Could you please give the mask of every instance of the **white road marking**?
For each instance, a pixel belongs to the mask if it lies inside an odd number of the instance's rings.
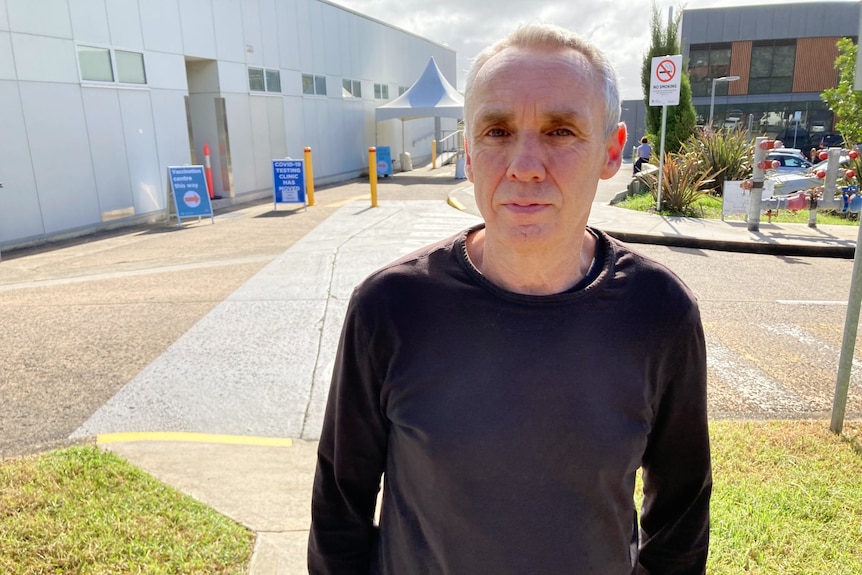
[[[740,363],[734,353],[719,343],[707,340],[707,346],[708,368],[737,391],[742,397],[765,413],[802,412],[812,411],[812,406],[792,392],[784,387],[777,381],[759,369]]]

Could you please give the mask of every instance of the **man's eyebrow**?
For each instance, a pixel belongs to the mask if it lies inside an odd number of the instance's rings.
[[[491,124],[504,124],[509,122],[512,116],[512,114],[508,112],[492,110],[479,113],[474,121],[478,124],[488,125]]]
[[[547,113],[545,116],[546,121],[553,124],[576,123],[581,122],[587,118],[583,114],[573,110],[561,110]]]

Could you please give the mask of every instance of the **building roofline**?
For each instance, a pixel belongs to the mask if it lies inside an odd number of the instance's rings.
[[[392,24],[336,3],[330,0],[317,0],[320,2],[370,21],[390,28],[399,32],[407,34],[416,38],[430,43],[440,48],[450,51],[453,55],[457,55],[457,51],[448,46]]]

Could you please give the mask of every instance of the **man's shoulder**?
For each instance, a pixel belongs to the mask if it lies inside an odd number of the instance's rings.
[[[627,243],[610,236],[606,236],[614,256],[614,279],[623,280],[635,293],[649,297],[661,296],[666,297],[675,296],[671,299],[677,300],[681,299],[694,301],[695,297],[684,281],[672,270],[664,264]]]

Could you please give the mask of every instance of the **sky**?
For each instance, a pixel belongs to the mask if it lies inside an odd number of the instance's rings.
[[[522,23],[547,22],[561,25],[591,40],[604,51],[615,67],[620,81],[622,99],[642,99],[640,79],[642,61],[649,48],[651,4],[648,0],[579,1],[575,0],[329,0],[333,3],[393,25],[456,50],[458,74],[457,89],[464,91],[464,78],[473,58],[485,47],[502,37]],[[788,4],[807,0],[687,0],[684,4],[686,9],[747,5]],[[671,7],[676,15],[683,5],[656,0],[656,4],[665,22]]]

